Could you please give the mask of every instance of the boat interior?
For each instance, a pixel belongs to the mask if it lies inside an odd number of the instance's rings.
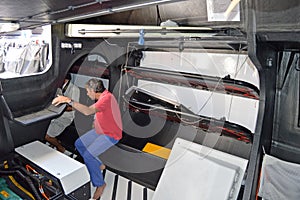
[[[0,168],[0,175],[22,199],[90,199],[74,186],[67,187],[72,181],[61,182],[44,168],[37,164],[31,163],[42,174],[53,181],[53,186],[43,182],[46,195],[30,186],[25,187],[26,191],[16,188],[11,177],[26,185],[20,174],[25,173],[32,178],[35,170],[24,170],[29,155],[35,157],[36,147],[46,152],[53,152],[44,147],[45,137],[50,121],[63,113],[66,106],[54,107],[51,103],[67,74],[72,76],[71,82],[80,88],[80,103],[90,106],[94,103],[86,94],[85,83],[91,78],[101,79],[106,87],[117,99],[121,112],[123,128],[123,137],[117,144],[98,157],[107,165],[103,173],[108,187],[101,200],[142,199],[244,199],[275,199],[275,190],[267,188],[265,174],[274,172],[274,188],[288,184],[294,192],[280,191],[283,199],[297,199],[300,184],[290,184],[292,179],[299,183],[300,145],[300,49],[299,2],[295,0],[282,1],[236,0],[83,0],[69,1],[29,0],[25,2],[18,0],[3,0],[0,6]],[[75,110],[75,119],[58,138],[68,152],[71,165],[85,164],[73,144],[77,139],[92,128],[94,116],[87,116]],[[86,180],[76,176],[75,182],[81,187],[90,186]],[[277,163],[280,169],[268,169],[268,157]],[[275,176],[281,170],[285,170],[287,175],[282,178]],[[118,183],[126,186],[122,190]],[[293,177],[292,172],[299,173]]]

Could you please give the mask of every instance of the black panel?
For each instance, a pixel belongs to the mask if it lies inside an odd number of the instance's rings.
[[[256,0],[255,3],[256,18],[257,22],[258,31],[263,30],[272,30],[273,33],[274,31],[275,30],[280,31],[294,29],[292,30],[298,29],[300,28],[299,23],[299,19],[300,15],[299,11],[300,3],[298,0],[288,0],[284,1],[278,0],[266,0],[262,1],[260,0]]]

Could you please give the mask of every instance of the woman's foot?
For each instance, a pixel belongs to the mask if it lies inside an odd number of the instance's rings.
[[[94,191],[93,199],[97,199],[96,200],[100,198],[103,193],[104,190],[106,186],[105,182],[103,185],[96,188],[95,193]]]

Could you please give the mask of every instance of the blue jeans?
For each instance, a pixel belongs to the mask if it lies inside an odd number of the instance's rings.
[[[97,134],[94,129],[92,129],[80,137],[75,141],[75,146],[78,151],[83,158],[88,170],[90,175],[91,181],[94,187],[98,187],[103,185],[105,183],[103,179],[103,175],[100,169],[100,167],[102,163],[98,156],[104,152],[118,142],[118,141],[113,138],[103,134]]]

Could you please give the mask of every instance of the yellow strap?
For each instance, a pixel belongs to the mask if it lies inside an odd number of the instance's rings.
[[[9,178],[16,187],[17,187],[32,199],[35,200],[34,196],[28,191],[23,187],[11,176],[9,176]]]

